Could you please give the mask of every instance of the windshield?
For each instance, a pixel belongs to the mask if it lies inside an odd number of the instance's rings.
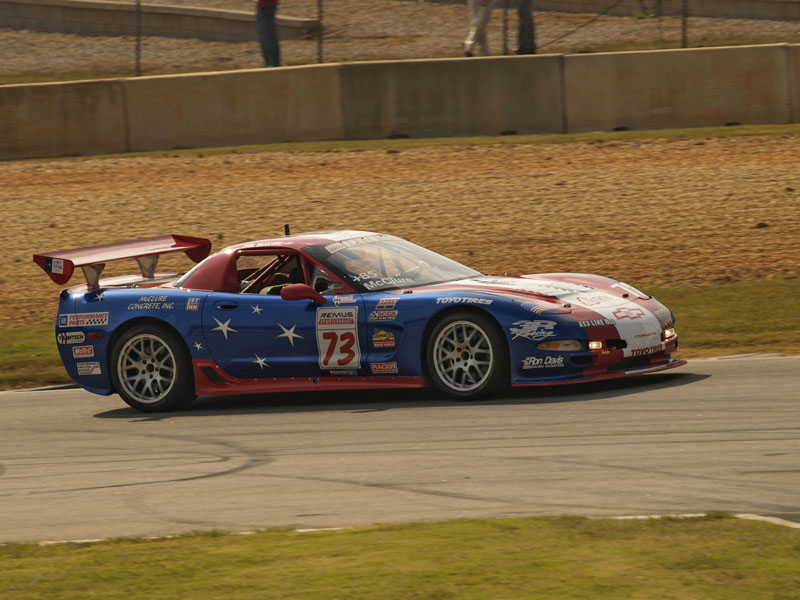
[[[316,245],[306,248],[306,252],[327,266],[357,288],[368,291],[385,290],[434,284],[478,276],[479,272],[431,251],[396,237],[379,234]]]

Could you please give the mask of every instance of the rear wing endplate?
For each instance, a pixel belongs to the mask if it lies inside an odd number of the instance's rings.
[[[91,247],[79,248],[36,254],[32,258],[50,277],[56,283],[62,285],[69,281],[76,267],[82,268],[89,289],[97,289],[99,285],[99,278],[107,262],[129,259],[137,259],[143,279],[153,279],[159,256],[166,253],[183,252],[194,262],[199,262],[210,254],[211,243],[209,239],[177,235],[166,235],[151,238]]]

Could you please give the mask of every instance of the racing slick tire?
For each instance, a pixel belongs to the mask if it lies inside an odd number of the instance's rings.
[[[436,323],[429,335],[426,350],[426,362],[428,374],[436,388],[452,397],[464,400],[473,400],[506,390],[509,383],[508,350],[505,339],[495,322],[483,314],[471,311],[458,311],[447,315]]]
[[[165,328],[150,324],[142,324],[130,328],[121,335],[112,349],[110,369],[114,388],[128,405],[142,412],[163,412],[185,408],[195,400],[194,380],[189,353],[181,339],[173,332]]]

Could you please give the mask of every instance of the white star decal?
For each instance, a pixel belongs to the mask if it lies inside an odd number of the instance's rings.
[[[198,351],[202,349],[202,344],[195,342],[194,345],[196,349]]]
[[[251,362],[259,365],[262,370],[265,366],[269,368],[269,366],[266,362],[266,358],[262,358],[255,354],[256,360]]]
[[[218,326],[210,330],[213,331],[221,331],[224,335],[226,342],[228,339],[228,332],[237,333],[239,332],[228,325],[232,319],[228,319],[225,323],[223,323],[214,317],[212,317]]]
[[[96,301],[104,301],[104,297],[105,291],[103,291],[98,293],[97,293],[95,297]]]
[[[288,329],[278,322],[279,327],[282,329],[283,333],[276,336],[276,340],[278,338],[284,337],[288,338],[292,346],[294,346],[294,338],[305,339],[300,335],[295,333],[296,324]]]
[[[260,315],[262,311],[262,307],[261,307],[257,305],[251,307],[253,312],[251,313]]]

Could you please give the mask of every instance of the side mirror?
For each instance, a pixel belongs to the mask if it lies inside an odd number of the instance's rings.
[[[282,299],[287,301],[308,300],[312,300],[315,304],[322,305],[326,303],[326,299],[318,292],[305,283],[285,285],[281,290],[280,294]]]

